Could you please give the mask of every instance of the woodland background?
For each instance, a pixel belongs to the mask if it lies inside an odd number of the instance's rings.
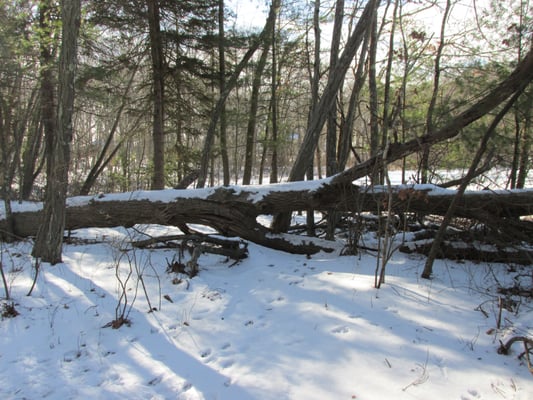
[[[531,2],[527,1],[432,0],[392,1],[273,1],[265,6],[265,27],[246,31],[229,4],[219,1],[171,1],[167,0],[127,1],[0,1],[0,6],[0,145],[0,180],[3,200],[45,200],[45,231],[38,234],[34,253],[52,262],[60,260],[60,245],[51,245],[50,240],[63,234],[65,196],[177,187],[243,184],[302,180],[329,177],[387,152],[396,145],[415,141],[453,123],[455,117],[492,92],[516,67],[528,62],[532,36]],[[402,180],[420,183],[443,183],[438,171],[471,167],[473,153],[481,145],[484,151],[476,167],[483,169],[498,167],[509,171],[506,188],[524,188],[531,161],[533,95],[528,76],[508,94],[516,94],[506,107],[492,107],[458,130],[458,134],[434,142],[426,141],[393,160],[392,168],[403,170]],[[386,175],[382,166],[369,172],[370,183],[385,183]],[[5,201],[8,220],[10,201]],[[491,130],[490,140],[481,140]]]

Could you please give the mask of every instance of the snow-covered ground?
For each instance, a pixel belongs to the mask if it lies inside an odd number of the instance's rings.
[[[75,237],[93,241],[65,245],[63,263],[53,266],[43,264],[32,296],[26,296],[32,282],[31,241],[0,245],[2,262],[19,316],[0,320],[0,399],[280,399],[533,399],[533,379],[524,360],[516,358],[524,347],[517,342],[508,356],[496,354],[500,341],[518,335],[533,337],[533,306],[524,299],[511,312],[503,310],[501,330],[495,329],[498,316],[497,285],[512,285],[518,272],[508,274],[509,266],[436,261],[432,281],[419,279],[425,258],[396,252],[388,264],[386,282],[379,290],[374,288],[375,253],[339,257],[339,252],[311,256],[291,255],[249,244],[249,257],[232,266],[224,257],[209,255],[200,256],[201,273],[192,279],[166,272],[168,264],[179,256],[173,249],[133,250],[128,241],[142,236],[139,231],[157,235],[176,233],[160,226],[136,226],[136,230],[114,229],[85,229],[73,232]],[[132,325],[114,329],[104,326],[116,318],[117,305],[125,308]],[[116,268],[127,287],[127,300],[121,300]],[[364,243],[371,248],[373,239],[369,236]],[[530,279],[531,266],[522,271]]]

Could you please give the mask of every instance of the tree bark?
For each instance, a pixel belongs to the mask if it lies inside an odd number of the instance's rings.
[[[278,149],[279,145],[278,140],[278,100],[277,96],[278,76],[278,62],[277,55],[276,32],[276,20],[272,26],[271,37],[272,60],[271,77],[271,83],[270,87],[271,91],[270,108],[270,116],[272,135],[272,139],[271,170],[269,183],[278,183]]]
[[[70,146],[72,139],[72,118],[74,110],[74,84],[77,61],[77,40],[80,24],[81,0],[62,0],[61,5],[62,27],[62,36],[61,51],[59,63],[59,81],[57,115],[57,129],[50,141],[48,164],[47,186],[44,205],[43,217],[40,223],[32,253],[32,255],[52,264],[61,262],[63,235],[65,223],[65,206],[68,183],[68,174],[70,158]]]
[[[88,227],[106,227],[123,226],[130,227],[136,224],[157,224],[178,226],[189,223],[211,226],[223,235],[234,236],[280,250],[310,254],[311,249],[320,250],[303,241],[310,238],[300,238],[300,244],[292,244],[282,236],[272,235],[270,231],[255,221],[259,215],[274,215],[278,213],[310,209],[348,211],[378,211],[389,198],[388,190],[384,187],[362,188],[349,184],[331,184],[331,179],[320,181],[301,182],[295,185],[287,184],[265,186],[260,189],[246,186],[228,188],[224,187],[198,190],[191,196],[191,191],[171,190],[147,193],[155,198],[173,199],[168,201],[151,201],[141,192],[132,192],[109,196],[72,198],[71,205],[66,208],[66,230]],[[503,219],[510,222],[523,215],[533,215],[533,190],[493,192],[489,191],[467,192],[456,203],[456,216],[470,218],[493,224],[500,224]],[[446,213],[456,192],[436,187],[432,191],[425,185],[421,191],[415,187],[393,187],[391,210],[397,213],[406,212],[419,212],[442,215]],[[41,211],[13,212],[14,233],[20,237],[35,236]],[[7,222],[0,219],[0,233]]]
[[[336,152],[337,148],[337,108],[335,100],[328,112],[327,123],[326,146],[326,175],[331,176],[339,172],[337,162],[337,156]],[[333,30],[330,53],[330,63],[329,67],[330,73],[328,77],[328,82],[334,79],[333,73],[339,57],[339,51],[344,15],[344,0],[337,0],[336,2],[334,22]]]
[[[449,13],[452,7],[451,0],[447,0],[441,25],[440,36],[437,52],[435,59],[433,83],[433,87],[432,94],[426,116],[426,133],[434,131],[434,117],[438,94],[440,87],[440,81],[441,69],[440,65],[445,43],[445,31]],[[422,146],[422,154],[420,164],[421,183],[429,183],[430,181],[429,171],[430,167],[429,165],[430,147],[429,143]]]
[[[314,1],[313,18],[313,29],[314,37],[313,60],[308,55],[308,64],[309,78],[311,90],[310,106],[307,121],[308,126],[316,110],[318,104],[320,80],[321,56],[321,39],[320,16],[320,9],[321,1],[319,0]],[[309,236],[315,236],[315,231],[314,210],[310,209],[306,209],[306,216],[307,232]],[[308,180],[314,180],[314,165],[313,158],[307,168],[306,175]],[[309,48],[308,42],[306,48]]]
[[[225,37],[225,31],[224,26],[225,16],[224,14],[225,4],[224,0],[219,0],[218,5],[218,30],[219,34],[218,43],[219,69],[219,77],[218,81],[219,85],[219,93],[223,93],[225,91],[226,77],[225,46],[226,48]],[[230,184],[230,172],[228,151],[227,142],[227,127],[226,108],[224,103],[221,108],[219,137],[220,139],[221,154],[223,169],[223,184],[226,186]]]
[[[153,190],[163,189],[165,184],[165,144],[164,121],[164,67],[160,19],[159,0],[147,0],[148,10],[148,17],[151,57],[152,63],[153,106],[152,136],[153,146],[153,170],[151,186]]]
[[[377,26],[377,16],[374,15],[370,30],[370,36],[368,62],[368,80],[369,92],[370,132],[370,155],[374,156],[379,153],[380,145],[379,125],[378,108],[378,100],[376,70],[376,63],[378,39]],[[371,179],[374,184],[382,184],[380,171],[376,169],[372,172]],[[386,145],[381,142],[382,147]]]
[[[271,40],[265,40],[264,47],[256,67],[253,73],[252,91],[250,101],[250,111],[248,120],[246,136],[245,159],[243,178],[243,184],[248,186],[251,182],[254,157],[254,152],[257,121],[257,114],[259,102],[259,97],[264,70],[267,61]],[[271,36],[267,36],[267,38],[271,38]]]

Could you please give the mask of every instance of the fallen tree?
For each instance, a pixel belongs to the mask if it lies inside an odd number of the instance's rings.
[[[332,246],[315,244],[311,238],[301,237],[297,240],[282,234],[277,235],[256,220],[261,215],[274,215],[278,213],[313,209],[327,212],[331,210],[356,213],[367,212],[378,213],[386,208],[390,191],[385,187],[361,187],[351,184],[333,184],[331,179],[263,186],[229,187],[189,190],[173,190],[134,192],[95,196],[72,197],[67,201],[65,229],[70,230],[88,227],[109,227],[122,226],[129,227],[139,224],[157,224],[183,227],[187,224],[200,224],[212,227],[222,235],[233,236],[272,248],[293,253],[312,254],[322,250],[332,250]],[[521,239],[520,235],[530,236],[524,229],[519,217],[533,214],[533,190],[503,191],[485,191],[465,192],[457,205],[456,216],[475,220],[500,230],[505,229],[509,235]],[[430,185],[403,185],[392,188],[392,209],[396,214],[414,213],[428,215],[443,215],[447,210],[455,192]],[[41,211],[18,211],[13,203],[14,209],[11,222],[15,235],[22,237],[35,236],[41,219]],[[4,218],[0,223],[0,232],[7,232],[7,222]]]

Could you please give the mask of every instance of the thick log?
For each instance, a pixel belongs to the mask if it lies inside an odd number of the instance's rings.
[[[308,238],[295,243],[280,235],[272,235],[269,229],[256,222],[259,215],[311,209],[360,212],[367,211],[376,212],[385,208],[389,195],[385,187],[372,187],[364,188],[349,184],[330,184],[330,180],[261,186],[231,187],[191,190],[170,190],[116,194],[93,197],[89,196],[70,198],[66,211],[66,229],[70,230],[87,227],[108,227],[121,226],[130,227],[136,224],[156,224],[180,226],[186,223],[209,225],[225,236],[236,236],[268,247],[295,253],[312,254],[325,248],[331,250],[330,246],[317,246]],[[533,215],[533,190],[491,191],[467,192],[458,204],[456,215],[485,222],[493,222],[505,218],[511,220],[526,215]],[[442,215],[446,211],[455,192],[430,185],[394,186],[392,210],[399,213],[410,212]],[[21,238],[35,235],[40,222],[41,211],[18,211],[14,202],[13,225],[15,234]],[[7,222],[3,218],[0,222],[0,232],[5,231]]]
[[[476,262],[502,263],[509,264],[529,265],[533,263],[533,251],[529,251],[524,249],[499,249],[492,246],[491,248],[477,247],[472,244],[466,244],[462,242],[456,242],[444,241],[441,245],[437,254],[437,258],[441,259],[462,260],[468,260]],[[416,243],[416,242],[401,246],[399,250],[405,254],[416,253],[428,255],[431,247],[432,243]]]

